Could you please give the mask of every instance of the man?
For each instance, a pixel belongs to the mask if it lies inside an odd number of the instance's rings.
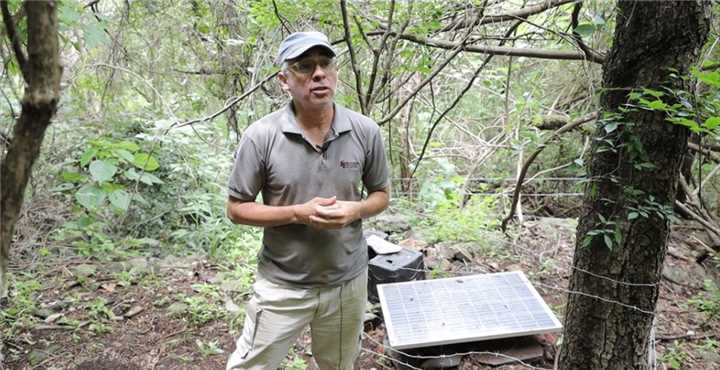
[[[263,246],[258,258],[258,271],[252,297],[247,305],[243,332],[228,362],[227,369],[277,369],[293,343],[307,325],[311,328],[313,357],[321,369],[351,369],[358,354],[367,294],[367,248],[362,233],[361,220],[379,213],[387,207],[389,196],[388,170],[379,128],[371,119],[334,104],[334,96],[337,80],[335,53],[326,36],[318,32],[298,32],[287,37],[280,46],[276,62],[281,65],[279,84],[293,99],[286,107],[253,123],[244,133],[236,153],[236,159],[229,183],[228,216],[233,222],[264,227]],[[262,192],[262,204],[254,202],[258,192]],[[367,190],[366,200],[361,197],[363,187]]]

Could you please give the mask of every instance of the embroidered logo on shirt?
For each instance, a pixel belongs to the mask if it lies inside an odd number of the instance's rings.
[[[360,168],[360,162],[354,161],[347,161],[341,160],[340,163],[340,167],[343,168],[347,169],[356,168]]]

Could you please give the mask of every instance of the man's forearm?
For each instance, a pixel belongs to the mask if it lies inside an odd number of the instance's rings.
[[[279,226],[298,222],[294,206],[270,206],[254,202],[244,202],[236,200],[228,200],[227,205],[227,215],[230,220],[235,223],[255,226],[268,227]]]
[[[329,198],[316,198],[303,204],[287,206],[270,206],[254,202],[244,202],[232,197],[227,200],[227,215],[234,223],[265,227],[270,227],[296,223],[304,224],[319,228],[338,229],[358,219],[371,217],[383,211],[389,204],[389,189],[382,189],[369,194],[367,199],[359,201],[336,201],[335,197]]]
[[[389,201],[389,189],[385,188],[371,193],[368,195],[367,199],[360,201],[359,213],[359,217],[362,219],[368,218],[376,215],[380,213],[388,207]]]

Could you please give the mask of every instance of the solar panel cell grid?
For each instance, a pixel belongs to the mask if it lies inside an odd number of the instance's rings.
[[[533,334],[552,331],[558,331],[561,327],[560,323],[528,281],[522,272],[513,272],[476,275],[453,278],[396,283],[379,285],[378,289],[390,344],[395,348],[400,349]]]

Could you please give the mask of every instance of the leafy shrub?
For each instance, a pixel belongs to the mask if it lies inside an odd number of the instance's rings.
[[[702,293],[687,301],[698,310],[706,315],[710,321],[720,319],[720,288],[711,280],[708,279],[704,281],[704,286],[707,293],[703,294]]]
[[[89,141],[89,147],[76,159],[72,163],[77,165],[79,172],[66,170],[61,172],[60,176],[64,182],[60,190],[73,190],[75,201],[89,212],[96,214],[101,212],[109,202],[115,212],[124,212],[128,210],[132,198],[127,189],[132,184],[142,184],[149,186],[164,183],[161,179],[150,173],[158,169],[160,165],[156,158],[149,153],[141,150],[139,145],[135,141],[129,140],[118,141],[103,137]]]

